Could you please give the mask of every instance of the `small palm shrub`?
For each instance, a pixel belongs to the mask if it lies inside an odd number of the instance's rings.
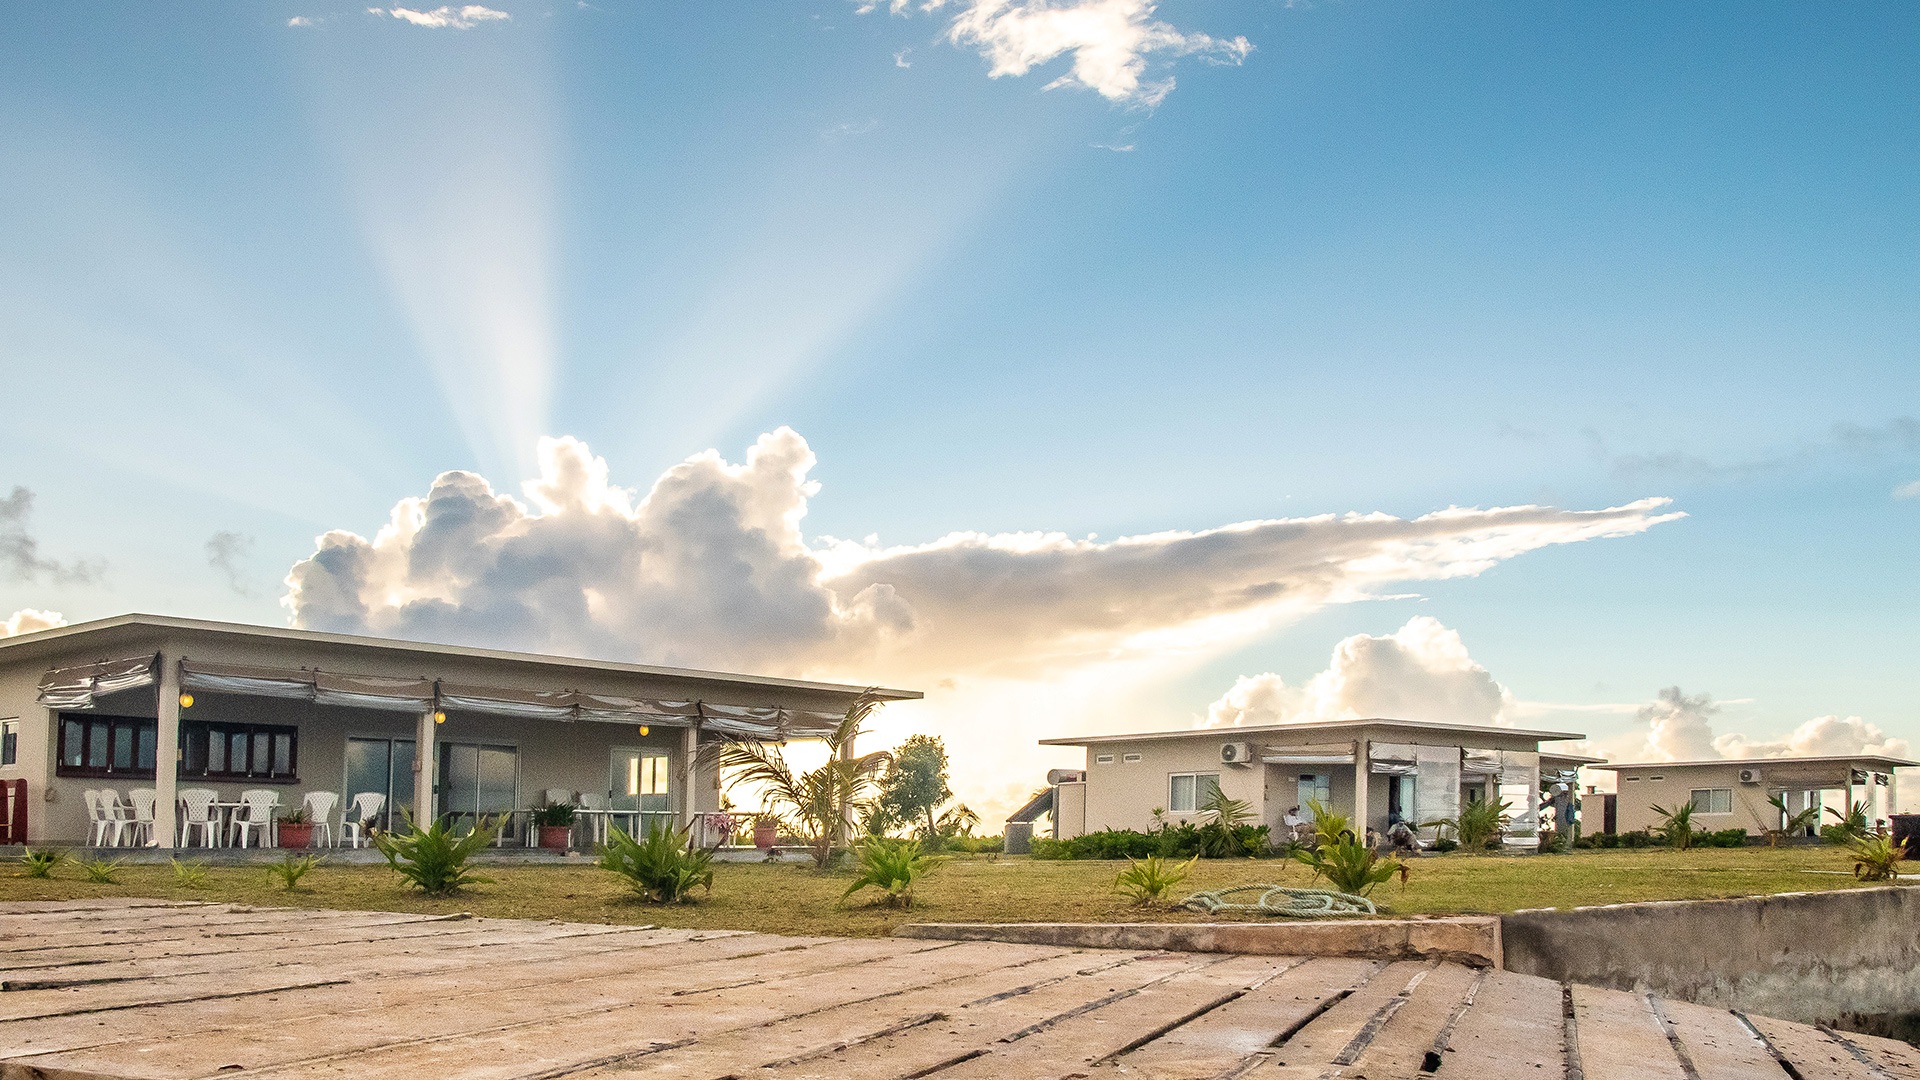
[[[712,853],[690,844],[690,828],[677,831],[661,828],[649,830],[644,840],[638,840],[621,828],[613,827],[598,862],[599,866],[622,877],[647,902],[664,904],[690,901],[695,886],[703,886],[710,896],[714,874],[711,868]]]
[[[1168,892],[1187,877],[1198,857],[1194,856],[1183,862],[1171,862],[1158,856],[1150,856],[1140,860],[1129,860],[1129,867],[1118,874],[1114,886],[1116,890],[1132,898],[1136,905],[1145,906],[1158,904],[1164,901]]]
[[[1851,836],[1846,842],[1854,867],[1854,877],[1864,881],[1893,881],[1898,879],[1899,873],[1896,864],[1905,857],[1905,847],[1894,841],[1890,835]]]
[[[1849,804],[1844,813],[1829,807],[1826,811],[1836,819],[1835,824],[1824,827],[1820,830],[1822,837],[1830,843],[1845,844],[1848,837],[1864,837],[1867,833],[1867,814],[1865,802],[1856,801]]]
[[[1650,807],[1653,813],[1660,816],[1660,823],[1652,829],[1653,833],[1662,837],[1669,846],[1677,850],[1685,850],[1693,846],[1694,832],[1692,827],[1693,803],[1681,803],[1671,810],[1655,804]]]
[[[1499,839],[1509,821],[1510,803],[1483,799],[1464,804],[1455,818],[1440,819],[1423,823],[1423,826],[1437,826],[1441,839],[1455,839],[1459,848],[1469,851],[1480,851],[1494,845]]]
[[[1777,809],[1781,817],[1781,827],[1767,830],[1769,846],[1774,848],[1781,840],[1805,835],[1808,829],[1813,828],[1819,817],[1820,809],[1817,805],[1808,807],[1797,813],[1789,813],[1783,798],[1780,794],[1768,797],[1768,802]]]
[[[1295,859],[1312,868],[1316,877],[1324,877],[1335,890],[1364,897],[1376,885],[1406,871],[1406,865],[1396,860],[1382,859],[1371,847],[1350,841],[1323,843],[1314,848],[1298,850]]]
[[[279,861],[269,866],[270,875],[281,882],[284,888],[289,891],[295,889],[302,878],[323,860],[321,855],[309,855],[299,856],[289,853]]]
[[[104,884],[118,884],[117,873],[125,860],[115,859],[84,858],[77,861],[87,881],[91,883]]]
[[[883,837],[872,837],[863,842],[856,850],[859,861],[857,877],[842,895],[843,901],[862,889],[872,887],[882,891],[881,904],[912,908],[915,886],[924,876],[945,861],[946,857],[924,853],[917,840],[895,840]]]
[[[53,870],[69,858],[64,850],[52,848],[27,848],[21,857],[21,876],[29,878],[51,878]]]
[[[578,809],[575,805],[563,803],[539,807],[532,812],[532,824],[537,827],[569,827],[574,824]]]
[[[199,888],[205,886],[208,876],[208,866],[203,862],[183,862],[177,858],[169,860],[174,877],[175,886],[185,888]]]
[[[1353,841],[1357,835],[1354,831],[1349,817],[1335,812],[1332,808],[1316,799],[1310,799],[1306,805],[1314,825],[1316,844],[1330,844]]]
[[[435,821],[424,831],[407,816],[408,831],[404,834],[377,832],[372,835],[372,843],[407,884],[430,896],[448,895],[467,885],[492,881],[473,872],[467,864],[470,857],[491,843],[499,827],[498,821],[481,817],[469,833],[455,838],[443,821]]]

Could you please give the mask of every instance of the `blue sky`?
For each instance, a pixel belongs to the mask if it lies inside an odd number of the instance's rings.
[[[951,37],[981,0],[895,14],[840,0],[729,4],[493,4],[464,28],[317,4],[13,6],[0,24],[0,352],[15,421],[0,430],[0,488],[32,491],[27,530],[44,561],[104,563],[101,574],[0,573],[0,614],[31,606],[77,620],[137,609],[280,623],[282,578],[329,528],[373,536],[393,506],[448,469],[474,469],[508,492],[535,473],[535,436],[575,435],[633,489],[709,446],[736,462],[759,435],[790,424],[819,457],[805,534],[918,545],[958,531],[1135,535],[1271,518],[1541,503],[1589,511],[1662,495],[1688,516],[1632,535],[1535,549],[1475,574],[1376,592],[1413,598],[1315,605],[1208,647],[1142,686],[1135,722],[1190,723],[1241,674],[1306,681],[1349,634],[1389,635],[1416,614],[1439,619],[1518,700],[1631,707],[1673,683],[1725,700],[1717,729],[1770,737],[1829,713],[1920,739],[1912,655],[1920,633],[1920,499],[1895,494],[1920,478],[1920,14],[1910,4],[1538,4],[1167,0],[1147,16],[1186,44],[1144,55],[1143,92],[1055,84],[1081,53],[990,78],[989,41]],[[1631,731],[1630,710],[1530,714],[1605,734]],[[232,582],[205,547],[215,533],[235,533]]]

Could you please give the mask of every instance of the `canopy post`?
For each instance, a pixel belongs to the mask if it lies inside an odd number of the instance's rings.
[[[690,830],[697,819],[697,761],[699,745],[699,726],[697,720],[684,729],[682,737],[682,827]]]
[[[1368,824],[1369,803],[1370,755],[1369,741],[1363,738],[1355,741],[1354,746],[1355,777],[1354,790],[1355,809],[1353,823],[1355,843],[1365,844]]]
[[[414,800],[413,815],[416,826],[423,829],[429,827],[436,817],[435,792],[435,779],[437,756],[435,743],[437,720],[439,714],[438,685],[436,684],[433,704],[417,716],[416,751],[413,765],[414,775]]]
[[[151,846],[165,850],[176,849],[178,842],[177,815],[178,779],[180,752],[180,720],[181,692],[179,660],[162,654],[158,657],[159,671],[156,708],[155,773],[155,796]]]

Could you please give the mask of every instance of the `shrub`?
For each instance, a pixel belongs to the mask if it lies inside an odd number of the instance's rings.
[[[1829,807],[1826,812],[1835,818],[1837,827],[1844,830],[1844,836],[1863,837],[1867,834],[1867,812],[1866,805],[1862,800],[1849,803],[1844,813]],[[1833,842],[1846,843],[1843,838]],[[1827,835],[1824,828],[1822,834]]]
[[[77,861],[88,882],[100,884],[119,884],[116,874],[125,860],[119,859],[110,860],[95,858],[85,858]]]
[[[435,821],[424,831],[408,816],[408,833],[375,832],[372,836],[373,844],[409,885],[430,896],[448,895],[467,885],[491,882],[489,878],[474,873],[467,865],[468,859],[492,841],[499,827],[498,821],[481,817],[470,832],[460,837],[454,837],[443,821]]]
[[[269,872],[272,877],[278,879],[286,890],[290,891],[296,888],[299,881],[303,877],[322,861],[323,855],[309,855],[297,856],[289,852],[279,861],[269,865]]]
[[[1035,838],[1031,840],[1029,852],[1031,858],[1038,860],[1064,860],[1073,858],[1069,842],[1054,840],[1050,838]]]
[[[921,878],[945,861],[945,857],[924,853],[918,840],[896,840],[883,837],[873,837],[863,842],[856,850],[859,860],[859,873],[841,897],[843,901],[861,889],[871,887],[880,889],[884,893],[881,902],[889,906],[912,907],[915,887]]]
[[[1442,836],[1431,843],[1431,850],[1437,853],[1447,853],[1459,849],[1459,842],[1450,837]]]
[[[1905,847],[1894,842],[1890,835],[1870,835],[1866,836],[1850,836],[1846,843],[1854,865],[1853,876],[1862,881],[1890,881],[1898,879],[1899,873],[1896,864],[1905,857]]]
[[[1130,860],[1130,865],[1117,875],[1114,886],[1116,890],[1131,897],[1137,905],[1145,906],[1161,903],[1167,892],[1187,877],[1198,856],[1192,857],[1181,863],[1168,862],[1157,855],[1140,860]]]
[[[1337,813],[1316,799],[1310,799],[1306,805],[1314,825],[1316,844],[1327,844],[1352,841],[1357,838],[1348,816]]]
[[[613,827],[598,862],[599,866],[620,876],[647,902],[664,904],[690,901],[694,886],[703,886],[710,896],[714,874],[711,868],[712,852],[693,847],[690,838],[691,829],[676,830],[656,828],[648,831],[644,841],[635,839],[623,829]]]
[[[1819,827],[1819,834],[1822,841],[1827,844],[1839,846],[1843,846],[1856,836],[1846,825],[1836,823]]]
[[[175,858],[170,860],[176,886],[186,888],[201,888],[207,883],[208,867],[204,862],[184,862]]]
[[[1620,845],[1627,848],[1643,848],[1653,845],[1654,837],[1647,830],[1636,830],[1627,833],[1619,834]]]
[[[537,808],[531,813],[532,823],[535,827],[569,827],[573,825],[576,817],[577,807],[572,804],[562,803]]]
[[[1495,846],[1509,819],[1510,803],[1481,800],[1468,803],[1460,809],[1457,817],[1426,822],[1422,826],[1436,826],[1443,838],[1450,832],[1457,838],[1459,846],[1471,850],[1480,850]]]
[[[1374,886],[1397,874],[1405,875],[1407,865],[1397,860],[1381,859],[1375,851],[1363,844],[1350,841],[1321,844],[1316,848],[1299,851],[1294,857],[1314,870],[1316,877],[1324,877],[1338,891],[1364,897]]]
[[[1620,834],[1609,832],[1593,834],[1591,838],[1595,847],[1602,849],[1616,849],[1620,847],[1622,842]]]
[[[997,853],[1004,850],[1004,838],[1000,836],[977,837],[962,835],[952,839],[948,845],[955,850],[967,854]]]
[[[21,857],[22,868],[21,876],[29,878],[51,878],[53,870],[68,859],[68,854],[64,850],[53,848],[27,848]]]
[[[1748,833],[1743,827],[1737,827],[1710,832],[1694,834],[1694,842],[1700,846],[1722,848],[1742,848],[1748,845]]]

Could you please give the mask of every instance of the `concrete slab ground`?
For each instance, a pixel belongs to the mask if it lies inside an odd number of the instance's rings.
[[[0,1079],[316,1077],[518,1080],[628,1076],[799,1078],[1262,1078],[1566,1077],[1607,1078],[1920,1077],[1920,1052],[1898,1043],[1447,961],[1225,954],[912,939],[840,939],[365,912],[319,912],[141,900],[0,903]]]

